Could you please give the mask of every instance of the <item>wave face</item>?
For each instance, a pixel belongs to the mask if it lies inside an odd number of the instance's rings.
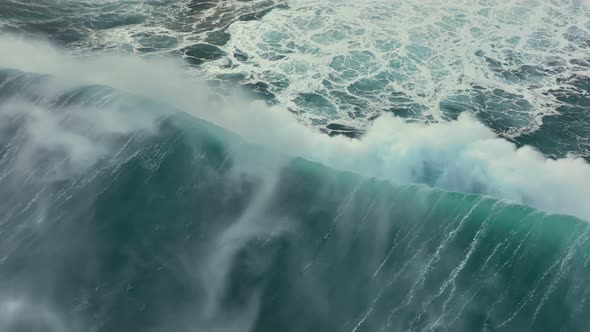
[[[283,156],[245,141],[226,130],[165,105],[102,85],[81,85],[48,76],[4,69],[0,74],[0,199],[0,286],[0,326],[3,331],[168,331],[172,330],[223,331],[374,331],[378,330],[399,331],[585,331],[590,307],[586,303],[590,290],[590,224],[571,217],[545,214],[530,208],[471,194],[445,192],[418,185],[400,185],[334,170],[302,159]]]

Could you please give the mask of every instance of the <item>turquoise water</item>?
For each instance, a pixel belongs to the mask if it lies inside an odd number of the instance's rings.
[[[102,86],[77,86],[63,92],[35,97],[29,90],[45,91],[44,84],[51,77],[4,70],[1,91],[3,124],[0,160],[1,172],[0,264],[2,329],[8,331],[168,331],[172,330],[337,331],[585,331],[588,314],[590,227],[585,221],[562,215],[552,215],[524,206],[471,194],[445,192],[422,185],[401,185],[339,171],[299,158],[282,156],[243,141],[238,135],[185,113]],[[34,123],[39,114],[8,111],[26,103],[27,109],[44,108],[45,116],[66,115],[56,122],[74,127],[66,144],[57,137],[35,142]],[[96,114],[114,112],[126,115],[153,114],[153,125],[132,127],[116,132],[101,128]],[[92,164],[87,160],[92,150],[97,153]],[[91,138],[91,143],[82,143],[81,137]]]
[[[212,331],[349,331],[455,331],[459,332],[586,331],[590,308],[590,242],[589,87],[590,7],[582,1],[534,1],[505,3],[498,1],[302,1],[20,1],[0,0],[0,332]]]

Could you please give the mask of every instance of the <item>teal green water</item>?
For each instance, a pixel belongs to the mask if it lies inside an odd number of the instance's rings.
[[[0,154],[0,326],[3,331],[439,331],[586,331],[590,309],[586,300],[590,294],[590,225],[572,217],[546,214],[530,208],[476,195],[438,191],[421,185],[404,186],[336,171],[302,159],[282,157],[242,141],[238,136],[179,111],[157,119],[155,130],[139,129],[116,133],[102,133],[92,126],[93,107],[102,112],[116,104],[124,113],[131,109],[158,110],[161,106],[130,98],[119,100],[115,91],[102,87],[82,87],[47,99],[24,93],[40,79],[35,76],[21,76],[20,88],[13,90],[7,80],[14,72],[6,72],[0,88],[2,117]],[[76,147],[63,151],[65,145],[49,145],[60,133],[30,125],[37,114],[9,112],[23,105],[29,110],[42,106],[48,114],[64,115],[56,122],[74,127],[68,143],[89,136],[94,150],[107,149],[91,164],[75,165]],[[29,129],[48,130],[54,134],[37,143]],[[26,171],[23,155],[33,159],[36,168]]]
[[[590,156],[590,6],[583,1],[508,1],[329,0],[315,1],[279,0],[110,0],[0,0],[0,332],[279,332],[447,332],[588,332],[590,285],[590,227],[586,221],[472,193],[513,199],[548,211],[561,211],[589,219],[586,207]],[[289,112],[307,127],[264,112],[236,113],[259,106],[245,105],[234,94],[243,94]],[[201,119],[200,115],[224,124],[222,128]],[[208,87],[192,80],[195,73]],[[263,146],[248,143],[258,137]],[[566,158],[571,153],[587,160]],[[404,185],[380,178],[403,180]]]

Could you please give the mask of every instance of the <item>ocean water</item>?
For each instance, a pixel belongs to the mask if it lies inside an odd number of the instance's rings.
[[[590,289],[590,129],[590,5],[583,1],[353,1],[134,1],[62,0],[28,1],[0,0],[0,331],[263,331],[588,331]]]

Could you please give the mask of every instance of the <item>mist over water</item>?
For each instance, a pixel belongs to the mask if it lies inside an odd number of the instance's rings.
[[[555,48],[548,41],[563,41],[559,34],[549,34],[533,53],[535,37],[523,30],[514,33],[529,38],[513,49],[536,57],[518,57],[523,63],[544,62],[556,48],[569,57],[561,71],[543,74],[536,84],[532,74],[513,81],[471,72],[492,73],[466,57],[454,67],[447,66],[460,58],[458,48],[444,51],[446,37],[491,20],[511,32],[517,26],[530,27],[521,20],[531,11],[559,23],[554,2],[509,3],[480,2],[471,9],[456,0],[436,14],[437,4],[335,1],[331,6],[314,2],[194,2],[146,3],[47,2],[47,17],[23,18],[40,4],[1,3],[14,11],[0,14],[0,31],[20,32],[0,37],[0,331],[586,331],[588,313],[590,245],[590,165],[583,157],[586,132],[577,137],[578,146],[551,131],[550,113],[576,134],[578,129],[566,110],[584,119],[586,73],[582,62],[584,39],[567,40]],[[394,79],[379,91],[357,83],[366,103],[359,106],[363,116],[345,118],[346,99],[337,100],[336,113],[324,114],[327,100],[344,85],[318,94],[321,98],[301,99],[323,75],[339,68],[354,82],[368,79],[360,72],[380,65],[363,49],[389,36],[386,28],[414,33],[405,48],[409,53],[421,32],[434,55],[421,58],[406,54],[408,63],[420,64],[412,87]],[[462,109],[450,117],[438,102],[460,87],[450,78],[469,73],[479,80],[487,106],[478,111]],[[492,87],[503,86],[501,116],[512,117],[523,100],[532,108],[524,116],[527,129],[513,136],[486,120],[482,113],[494,114]],[[404,93],[414,104],[426,106],[413,115],[378,111],[383,96],[396,93]],[[589,29],[581,20],[588,11],[584,3],[571,1],[562,14],[578,20],[557,30]],[[268,87],[281,69],[290,83],[282,93]],[[176,37],[176,42],[144,50],[147,44],[165,35]],[[50,22],[66,30],[37,30],[39,22]],[[403,56],[390,44],[378,57]],[[77,29],[87,31],[70,40],[55,38]],[[480,32],[492,40],[499,30],[492,27]],[[329,58],[332,65],[344,54],[340,67],[321,65]],[[459,43],[469,50],[476,39],[466,39]],[[312,42],[320,46],[317,51],[300,48]],[[304,101],[305,112],[295,111],[293,105]],[[502,50],[485,49],[496,56],[507,56]],[[339,136],[321,129],[327,122]],[[230,76],[248,70],[248,78]],[[248,33],[258,26],[263,34]]]

